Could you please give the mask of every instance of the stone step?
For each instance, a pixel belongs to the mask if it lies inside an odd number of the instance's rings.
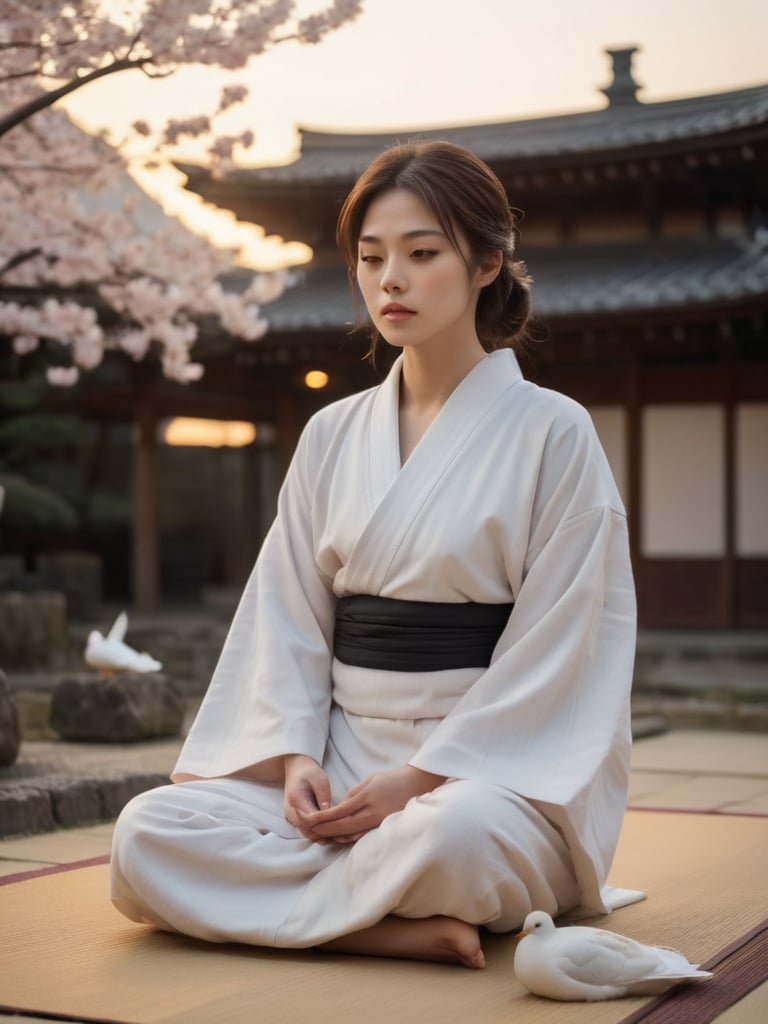
[[[768,699],[768,662],[755,661],[714,656],[710,658],[697,657],[681,658],[669,655],[665,655],[652,659],[639,659],[635,669],[634,692],[685,693],[704,695],[728,694],[746,699]]]
[[[632,704],[633,719],[643,720],[649,718],[663,723],[663,731],[678,729],[701,729],[735,731],[755,733],[768,733],[768,700],[754,701],[734,700],[728,693],[719,699],[700,695],[685,695],[675,696],[643,693],[633,695]]]
[[[139,772],[113,772],[108,773],[76,775],[46,774],[10,781],[6,779],[0,780],[0,838],[51,831],[58,828],[71,828],[113,820],[129,800],[148,789],[168,783],[167,773]]]

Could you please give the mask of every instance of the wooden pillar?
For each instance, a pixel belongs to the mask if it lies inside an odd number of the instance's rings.
[[[630,551],[636,574],[639,578],[639,565],[642,555],[640,542],[642,523],[642,462],[641,422],[642,410],[639,354],[635,346],[632,353],[631,360],[626,368],[627,379],[626,390],[627,424],[627,462],[628,466],[627,489],[627,509],[630,537]]]
[[[723,395],[725,418],[724,457],[724,478],[725,548],[723,565],[720,614],[723,625],[732,630],[737,624],[736,566],[736,448],[736,353],[730,323],[725,321],[720,324],[721,344],[721,354],[724,388]]]
[[[140,385],[137,396],[135,457],[134,468],[134,505],[132,547],[133,565],[133,597],[136,610],[143,613],[156,610],[159,600],[159,560],[157,498],[157,424],[155,411],[147,388]]]

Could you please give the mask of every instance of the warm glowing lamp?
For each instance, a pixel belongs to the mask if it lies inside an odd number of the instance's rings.
[[[164,440],[167,445],[197,447],[241,447],[252,443],[256,437],[256,428],[253,423],[242,421],[228,421],[197,418],[176,417],[169,422],[164,431]]]
[[[315,369],[307,372],[304,377],[305,386],[310,389],[317,390],[325,388],[329,382],[329,375],[324,371]]]

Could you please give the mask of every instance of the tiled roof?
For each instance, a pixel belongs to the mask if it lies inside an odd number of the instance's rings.
[[[537,311],[544,317],[662,309],[722,302],[740,301],[759,296],[768,296],[768,246],[735,239],[681,239],[618,244],[607,246],[562,246],[539,253],[531,251],[529,259],[534,280],[534,298]]]
[[[388,145],[414,138],[447,140],[465,146],[489,162],[543,160],[571,155],[610,154],[624,150],[703,139],[755,126],[768,125],[768,85],[712,95],[648,103],[622,103],[591,111],[505,122],[426,130],[408,129],[374,133],[338,133],[309,130],[301,130],[301,156],[287,166],[233,170],[225,180],[234,185],[306,184],[350,181],[357,177],[369,162]]]
[[[721,302],[733,302],[768,296],[768,242],[762,238],[762,244],[724,238],[695,240],[671,239],[607,245],[585,245],[565,244],[553,248],[529,249],[524,254],[534,281],[534,309],[541,319],[671,309]],[[274,334],[306,330],[343,330],[354,321],[354,311],[344,270],[340,268],[308,268],[300,277],[300,282],[264,309]]]

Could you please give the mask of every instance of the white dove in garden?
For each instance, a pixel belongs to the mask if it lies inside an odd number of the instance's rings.
[[[648,994],[658,994],[678,983],[696,978],[708,978],[712,975],[692,964],[680,953],[671,949],[645,945],[627,937],[597,928],[582,926],[557,927],[549,914],[534,910],[526,917],[514,958],[514,972],[523,986],[533,994],[562,1001],[593,1001]]]
[[[145,652],[138,652],[123,641],[127,630],[128,618],[125,612],[120,612],[105,638],[98,630],[94,630],[89,634],[84,654],[85,662],[105,675],[111,675],[118,671],[130,671],[140,673],[156,672],[162,669],[162,664]]]

